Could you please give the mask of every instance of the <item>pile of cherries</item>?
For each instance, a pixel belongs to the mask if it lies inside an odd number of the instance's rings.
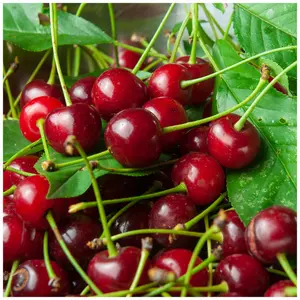
[[[186,193],[171,193],[162,197],[139,202],[120,215],[111,226],[111,234],[116,235],[139,229],[173,229],[179,224],[184,226],[215,201],[225,189],[226,181],[225,168],[240,169],[254,162],[260,147],[260,137],[255,127],[247,121],[241,131],[237,131],[234,126],[241,116],[229,114],[200,127],[163,132],[165,127],[180,125],[189,122],[184,105],[205,105],[205,118],[211,115],[211,96],[214,85],[213,78],[184,89],[180,85],[182,81],[205,76],[213,72],[208,62],[197,57],[196,64],[189,64],[189,56],[179,57],[175,63],[166,64],[157,68],[145,83],[125,68],[133,68],[140,57],[136,53],[122,49],[120,55],[120,67],[112,67],[101,74],[98,78],[89,77],[78,80],[69,91],[73,105],[65,106],[62,92],[57,86],[48,84],[40,80],[35,80],[25,86],[21,100],[20,128],[25,138],[32,142],[41,138],[41,128],[36,123],[41,119],[48,144],[57,152],[67,155],[66,142],[70,134],[75,137],[86,153],[94,153],[102,137],[102,119],[108,122],[104,132],[105,144],[112,156],[126,168],[145,168],[157,163],[162,153],[167,153],[178,159],[171,168],[166,167],[146,177],[133,177],[109,174],[97,180],[103,200],[137,196],[143,194],[157,181],[161,183],[162,189],[169,189],[182,183]],[[45,216],[51,210],[63,239],[73,256],[95,284],[105,294],[129,289],[137,270],[141,255],[141,239],[150,235],[132,235],[118,240],[117,256],[110,256],[107,250],[90,249],[86,244],[102,234],[102,228],[97,209],[90,208],[72,215],[68,213],[69,206],[82,201],[96,201],[92,188],[78,198],[64,199],[46,199],[49,187],[48,179],[38,174],[34,166],[39,158],[38,154],[18,157],[8,166],[34,175],[26,177],[8,170],[4,170],[4,191],[16,185],[15,193],[4,197],[4,271],[9,273],[13,262],[17,259],[21,262],[12,278],[11,296],[54,296],[79,295],[86,285],[67,258],[50,228]],[[277,255],[283,253],[289,256],[296,256],[296,212],[284,207],[272,205],[256,215],[246,228],[233,208],[225,211],[226,221],[214,246],[222,248],[222,256],[213,272],[213,284],[227,283],[229,291],[219,296],[285,296],[285,288],[295,285],[284,276],[275,276],[266,270],[271,267],[278,268]],[[180,234],[171,240],[169,234],[153,233],[153,249],[145,264],[138,286],[151,282],[147,272],[154,268],[174,273],[177,278],[186,274],[197,238]],[[49,249],[52,267],[60,283],[54,288],[50,283],[43,255],[43,236],[49,230]],[[209,270],[205,267],[191,277],[190,287],[204,287],[209,285]],[[117,212],[123,205],[105,206],[107,216]],[[194,232],[205,232],[202,220],[189,229]],[[199,256],[204,257],[210,254],[202,250]],[[204,261],[198,256],[195,266]],[[221,204],[229,204],[226,199]]]

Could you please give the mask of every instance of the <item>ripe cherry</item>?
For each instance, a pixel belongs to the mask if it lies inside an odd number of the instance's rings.
[[[108,121],[111,118],[117,113],[125,109],[142,107],[142,106],[148,99],[148,94],[146,85],[137,77],[129,71],[121,68],[112,68],[101,74],[96,80],[93,86],[92,93],[93,102],[102,118]]]
[[[269,274],[260,263],[260,262],[251,256],[246,254],[234,254],[223,259],[218,265],[215,272],[214,278],[216,284],[226,281],[229,288],[229,292],[235,292],[241,294],[245,296],[262,296],[267,289],[269,285]]]
[[[276,82],[273,86],[276,90],[282,93],[287,95],[288,94],[286,89],[278,82]],[[274,79],[271,75],[269,78],[268,78],[269,83],[270,82]]]
[[[277,261],[276,255],[280,253],[284,253],[288,255],[296,255],[297,245],[297,217],[296,212],[286,207],[278,206],[272,206],[260,212],[251,220],[246,229],[245,236],[247,246],[250,253],[259,260],[264,263],[271,264]]]
[[[59,287],[57,290],[49,285],[49,279],[44,260],[28,260],[20,264],[13,277],[12,286],[11,292],[13,297],[45,297],[62,296],[66,295],[69,291],[69,282],[68,277],[64,270],[55,262],[51,260],[51,265],[55,273],[59,279]]]
[[[238,131],[234,128],[234,124],[240,119],[240,116],[234,114],[230,114],[210,123],[210,129],[208,135],[208,146],[209,152],[222,166],[233,169],[237,169],[242,168],[250,164],[255,159],[260,147],[260,137],[257,130],[250,122],[246,121],[242,130]]]
[[[34,228],[28,228],[29,234],[29,238],[25,248],[24,255],[23,254],[24,260],[35,259],[43,259],[43,244],[44,232],[42,231],[37,230]]]
[[[187,188],[189,198],[197,205],[206,205],[212,203],[218,197],[225,187],[225,175],[223,169],[216,160],[207,154],[194,152],[187,154],[179,159],[179,160],[174,166],[172,172],[172,179],[175,184],[179,184],[183,181]]]
[[[85,103],[91,105],[93,104],[92,97],[91,92],[92,94],[92,88],[94,83],[96,79],[96,77],[90,76],[88,77],[82,78],[78,80],[78,81],[74,83],[70,90],[70,96],[73,104],[78,103]]]
[[[100,117],[95,108],[87,104],[82,103],[78,103],[70,106],[57,109],[51,112],[45,120],[45,133],[50,145],[58,152],[63,154],[67,154],[65,148],[65,143],[69,135],[77,136],[75,137],[86,153],[93,150],[100,140],[102,126]],[[77,154],[76,150],[73,154]]]
[[[182,56],[177,59],[175,63],[180,63],[188,69],[193,79],[203,77],[212,74],[213,70],[208,62],[202,59],[197,57],[195,64],[188,64],[190,57],[188,56]],[[192,88],[192,94],[190,102],[192,104],[198,104],[202,103],[210,96],[212,92],[214,87],[214,83],[215,79],[212,78],[193,85]]]
[[[144,167],[149,165],[158,159],[161,153],[162,145],[162,131],[158,120],[152,113],[144,109],[128,109],[119,113],[110,120],[105,131],[105,143],[110,152],[116,160],[124,166],[129,167]]]
[[[165,64],[154,71],[150,78],[148,87],[150,94],[151,98],[155,98],[164,96],[172,98],[176,100],[183,105],[189,104],[192,93],[192,89],[193,88],[189,87],[185,89],[181,88],[180,83],[184,80],[188,80],[193,79],[188,69],[182,65],[178,64]]]
[[[264,297],[286,297],[285,292],[285,288],[290,287],[294,287],[294,284],[289,280],[282,280],[274,284],[265,292]]]
[[[108,251],[102,251],[95,255],[89,264],[88,269],[88,274],[91,279],[98,287],[102,292],[107,293],[121,290],[125,290],[129,289],[135,275],[139,262],[141,254],[141,250],[135,247],[123,247],[118,250],[117,256],[109,257]],[[147,273],[150,266],[150,262],[149,259],[146,263],[140,279],[138,284],[141,285],[148,283],[148,278]]]
[[[188,120],[186,113],[182,105],[175,100],[171,98],[165,97],[158,97],[160,98],[155,98],[147,102],[143,107],[144,108],[152,113],[156,116],[159,121],[162,128],[169,126],[181,124],[186,123]],[[179,130],[177,131],[165,134],[162,141],[163,150],[166,151],[172,150],[173,147],[177,144],[185,131],[183,130]]]
[[[47,96],[41,96],[43,97],[36,98],[31,101],[24,106],[21,111],[20,118],[20,128],[25,138],[30,141],[33,142],[37,140],[41,137],[39,129],[36,124],[39,119],[45,119],[49,113],[55,109],[65,107],[58,99]]]
[[[208,98],[204,105],[202,118],[205,119],[203,118],[207,118],[213,115],[212,110],[212,98]]]
[[[22,108],[29,102],[36,98],[44,96],[51,97],[57,99],[63,103],[64,103],[64,100],[63,95],[61,89],[59,85],[51,85],[42,80],[33,80],[24,87],[20,101],[21,108]]]
[[[153,204],[149,217],[149,228],[170,229],[174,229],[175,226],[179,224],[183,224],[195,217],[197,215],[197,211],[195,206],[193,202],[186,196],[182,194],[171,194],[161,198]],[[190,243],[194,240],[188,237],[181,235],[176,236],[174,239],[170,239],[170,235],[166,234],[154,234],[153,236],[157,241],[159,243],[165,247],[182,247],[192,244]]]

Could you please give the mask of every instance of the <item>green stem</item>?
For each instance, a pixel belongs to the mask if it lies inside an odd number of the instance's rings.
[[[172,3],[169,8],[165,16],[161,22],[155,33],[152,38],[147,47],[144,51],[142,55],[136,65],[132,71],[133,74],[136,74],[139,70],[145,60],[158,37],[162,30],[165,25],[165,24],[172,12],[175,6],[175,3]]]
[[[223,39],[226,40],[227,40],[229,31],[231,27],[233,19],[234,12],[233,11],[230,17],[229,21],[226,27],[225,31],[223,35]]]
[[[84,296],[88,294],[87,293],[90,291],[90,287],[88,286],[86,286],[80,294],[80,296]]]
[[[88,276],[78,263],[69,250],[64,241],[58,229],[55,221],[51,212],[50,210],[46,216],[46,218],[52,230],[55,235],[57,240],[61,247],[64,253],[67,257],[70,262],[82,278],[98,296],[102,295],[102,293],[98,288]]]
[[[193,17],[192,21],[193,25],[193,39],[191,52],[188,64],[195,64],[196,62],[197,41],[197,40],[199,28],[198,17],[198,5],[199,4],[195,3],[193,5]]]
[[[144,71],[148,71],[150,70],[159,64],[163,62],[162,59],[158,59],[156,60],[155,60],[151,63],[146,66],[143,70]]]
[[[56,66],[54,56],[53,54],[52,63],[52,64],[50,73],[49,78],[47,82],[48,84],[53,85],[55,82]]]
[[[270,273],[271,273],[281,276],[288,278],[287,274],[284,272],[276,269],[270,268],[265,269]]]
[[[278,253],[277,256],[277,258],[281,266],[286,273],[289,278],[293,283],[296,287],[297,285],[297,277],[289,263],[287,258],[285,254],[283,253]]]
[[[48,231],[45,231],[44,235],[43,244],[43,250],[44,260],[45,264],[49,279],[57,278],[57,276],[54,271],[50,260],[48,246],[49,248],[49,240]]]
[[[209,278],[208,283],[208,287],[212,286],[213,276],[213,271],[212,264],[209,264],[208,266]],[[208,213],[204,218],[205,231],[208,231],[209,229],[209,218]],[[206,242],[207,242],[207,250],[208,256],[212,251],[212,247],[211,240],[209,237]],[[207,296],[210,297],[211,297],[211,292],[208,292]]]
[[[79,74],[80,69],[81,55],[81,49],[80,47],[76,45],[74,50],[73,63],[73,69],[72,76],[77,77]]]
[[[70,47],[67,48],[66,60],[67,72],[67,76],[71,76],[72,72],[71,67],[71,60],[72,48]]]
[[[76,16],[80,16],[84,8],[87,4],[88,3],[81,3],[78,8],[76,14]]]
[[[112,3],[108,3],[109,14],[110,18],[111,28],[112,37],[115,41],[117,39],[116,30],[115,17],[114,12],[113,5]],[[116,67],[120,67],[119,62],[118,47],[115,43],[114,47],[114,51],[116,64]]]
[[[6,170],[26,177],[34,176],[36,175],[35,173],[31,173],[27,172],[17,169],[13,168],[8,166],[7,168],[6,166]]]
[[[130,292],[133,294],[139,293],[143,293],[147,290],[151,288],[156,286],[158,284],[155,282],[151,282],[153,283],[150,283],[140,286],[136,288],[132,291]],[[124,290],[120,291],[103,294],[103,297],[119,297],[126,296],[129,292],[129,290]]]
[[[206,7],[207,6],[203,3],[201,4],[200,4],[205,14],[212,29],[213,33],[215,37],[215,40],[218,40],[219,38],[219,37],[216,30],[215,25],[213,21],[212,16]]]
[[[45,120],[43,119],[39,119],[36,124],[39,129],[43,146],[45,154],[47,160],[49,161],[51,160],[46,138],[44,128],[44,124]]]
[[[12,194],[13,194],[16,189],[16,185],[12,185],[10,188],[5,191],[3,191],[3,196],[8,196]]]
[[[11,113],[12,111],[12,117],[14,118],[18,118],[18,115],[16,109],[14,105],[14,100],[11,92],[10,85],[8,80],[5,80],[4,84],[5,86],[6,92],[8,97]],[[3,64],[3,71],[4,77],[6,76],[6,72]]]
[[[165,292],[162,292],[161,295],[163,297],[172,297],[169,293]]]
[[[86,46],[81,46],[94,60],[100,69],[103,69],[108,68],[108,65],[106,57],[104,57],[104,53],[103,53],[96,47],[92,45],[84,45]]]
[[[72,103],[65,83],[60,64],[58,55],[57,46],[57,38],[58,40],[57,34],[58,30],[57,19],[57,11],[56,4],[51,2],[50,7],[50,15],[51,31],[52,45],[55,62],[56,63],[56,67],[60,82],[63,92],[66,104],[68,106],[72,105]]]
[[[19,260],[15,260],[12,265],[11,270],[8,281],[6,287],[4,294],[4,297],[9,297],[11,289],[12,282],[14,274],[15,273],[17,269],[19,264]]]
[[[296,297],[297,295],[297,287],[286,287],[284,291],[285,298],[286,297]]]
[[[11,63],[9,68],[3,78],[2,84],[3,83],[17,70],[19,63],[18,57],[16,56],[13,63]]]

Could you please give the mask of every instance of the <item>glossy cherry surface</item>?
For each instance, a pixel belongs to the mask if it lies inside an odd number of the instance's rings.
[[[77,140],[85,151],[85,152],[89,152],[93,150],[100,140],[101,130],[102,126],[100,117],[95,108],[87,104],[82,103],[78,103],[70,106],[57,109],[51,112],[45,120],[45,133],[49,143],[57,152],[65,154],[65,142],[69,135],[75,135]],[[77,154],[76,150],[74,154]]]
[[[209,75],[213,73],[213,69],[208,62],[202,59],[197,57],[195,64],[188,64],[190,57],[188,56],[182,56],[177,59],[175,63],[180,63],[188,69],[193,79],[203,77]],[[193,85],[192,88],[192,94],[190,102],[192,104],[198,104],[202,103],[210,96],[212,92],[214,87],[214,81],[216,80],[212,78]]]
[[[110,152],[116,160],[124,166],[129,167],[144,167],[150,165],[159,158],[162,148],[162,131],[158,120],[152,113],[144,109],[128,109],[119,113],[110,120],[105,131],[105,143]]]
[[[69,291],[69,282],[68,277],[64,270],[55,262],[51,260],[51,265],[55,273],[60,280],[59,282],[60,286],[57,291],[53,290],[51,286],[49,286],[49,279],[44,260],[28,260],[19,265],[19,266],[13,277],[11,292],[14,297],[45,297],[62,296],[66,295]]]
[[[149,228],[172,229],[178,224],[182,224],[182,225],[197,215],[196,207],[192,201],[185,195],[181,194],[171,194],[161,198],[153,204],[150,212],[149,219]],[[194,240],[189,237],[182,236],[180,235],[176,236],[176,239],[169,239],[169,234],[154,234],[153,236],[159,243],[165,247],[183,247],[190,244]]]
[[[166,97],[159,97],[150,100],[142,107],[148,110],[156,116],[159,121],[162,128],[175,125],[186,123],[188,120],[186,113],[182,105],[174,99]],[[164,152],[172,149],[179,141],[182,136],[185,132],[185,130],[179,130],[171,133],[164,134],[162,142]]]
[[[133,69],[139,60],[141,56],[141,54],[137,53],[127,49],[124,49],[120,48],[119,51],[119,63],[120,67],[126,68]],[[141,67],[142,70],[145,66],[144,62]]]
[[[189,131],[181,138],[180,143],[180,151],[182,155],[192,152],[197,152],[208,153],[207,137],[208,135],[209,127],[207,126],[199,126],[201,127],[194,128]]]
[[[121,290],[125,290],[129,289],[135,275],[139,262],[141,254],[141,249],[134,247],[123,247],[118,250],[118,254],[114,257],[109,257],[108,251],[102,251],[95,255],[89,264],[88,269],[88,274],[91,279],[98,287],[102,292],[107,293]],[[147,261],[141,277],[139,281],[139,285],[143,285],[149,282],[147,273],[150,266],[150,261]]]
[[[36,124],[39,119],[45,119],[50,112],[57,108],[61,108],[65,106],[58,100],[54,98],[47,96],[41,96],[43,97],[36,98],[31,101],[22,108],[20,116],[20,127],[21,131],[25,138],[31,142],[33,142],[37,140],[41,137],[39,129]]]
[[[179,159],[179,160],[174,166],[172,172],[172,180],[176,185],[185,182],[187,189],[189,198],[197,205],[206,205],[212,203],[221,194],[225,187],[225,175],[223,170],[219,163],[213,158],[207,154],[194,152],[187,154]]]
[[[148,94],[146,85],[137,77],[129,71],[121,68],[112,68],[101,74],[95,81],[92,91],[93,102],[97,109],[103,119],[108,120],[114,116],[117,113],[125,109],[142,107],[142,106],[148,99]]]
[[[92,94],[92,88],[94,83],[96,79],[96,77],[90,76],[88,77],[82,78],[78,80],[78,81],[74,83],[70,90],[70,94],[71,100],[73,104],[78,103],[85,103],[91,105],[93,104],[92,97],[91,92]]]
[[[255,158],[260,148],[260,137],[258,131],[248,120],[241,131],[235,130],[234,125],[240,118],[240,116],[234,114],[230,114],[210,123],[210,129],[208,135],[208,146],[209,152],[222,166],[233,169],[237,169],[242,168],[250,164]]]
[[[154,71],[151,76],[149,82],[148,88],[151,98],[155,98],[164,96],[172,98],[176,100],[183,105],[189,104],[192,93],[192,89],[193,88],[189,87],[183,90],[180,85],[181,81],[193,79],[188,69],[182,65],[178,64],[165,64]]]
[[[24,87],[20,101],[21,108],[22,108],[29,102],[36,98],[43,96],[47,96],[55,98],[64,103],[64,100],[63,95],[61,89],[59,85],[51,85],[42,80],[33,80]]]
[[[216,284],[226,281],[229,288],[229,292],[234,292],[239,293],[246,296],[262,296],[267,289],[269,285],[269,274],[260,263],[260,262],[251,256],[246,254],[234,254],[223,259],[218,265],[215,272],[214,279]]]
[[[294,284],[289,280],[282,280],[274,284],[265,292],[264,297],[287,297],[285,294],[285,288],[290,287],[294,287]]]
[[[284,253],[288,255],[296,255],[297,247],[297,213],[287,207],[279,206],[272,206],[260,212],[251,220],[246,229],[245,236],[248,249],[252,255],[262,262],[271,264],[277,261],[276,256],[279,253]]]

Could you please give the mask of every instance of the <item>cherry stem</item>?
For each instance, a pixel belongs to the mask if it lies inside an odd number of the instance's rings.
[[[213,21],[212,16],[208,10],[205,4],[204,3],[200,4],[200,5],[204,12],[210,25],[212,30],[215,37],[215,40],[218,40],[219,38],[219,37],[216,30],[215,25]]]
[[[104,69],[109,67],[109,64],[113,64],[114,62],[114,60],[107,55],[102,52],[96,47],[92,45],[86,45],[84,46],[79,46],[91,57],[92,57],[100,69]]]
[[[212,286],[213,276],[213,271],[212,264],[209,264],[208,266],[209,274],[208,287]],[[204,217],[204,221],[205,229],[207,232],[209,229],[209,215],[208,214]],[[211,240],[209,237],[206,242],[207,242],[207,250],[208,256],[212,251],[212,247]],[[211,293],[209,291],[207,297],[211,297]]]
[[[46,138],[45,134],[44,127],[45,120],[43,119],[39,119],[36,123],[36,125],[39,129],[43,146],[45,155],[47,160],[49,161],[51,160]]]
[[[198,3],[194,3],[193,6],[193,15],[192,19],[193,29],[193,36],[192,47],[190,56],[188,64],[195,64],[196,62],[197,41],[197,39],[199,30],[198,15]]]
[[[11,75],[17,70],[19,63],[19,61],[17,55],[14,59],[14,62],[12,63],[11,64],[5,75],[4,75],[2,83],[4,83],[10,76]]]
[[[150,70],[156,66],[157,65],[163,62],[163,61],[162,59],[159,59],[155,60],[151,63],[146,66],[143,70],[144,72],[145,70],[145,72]]]
[[[297,295],[297,287],[287,287],[284,289],[284,293],[285,297],[296,297]]]
[[[46,268],[49,278],[50,279],[57,278],[57,276],[54,271],[52,266],[51,263],[49,255],[49,238],[48,231],[45,231],[44,235],[43,244],[43,252],[44,260]]]
[[[270,268],[265,269],[270,273],[271,273],[282,276],[288,278],[287,274],[284,272],[276,269]]]
[[[16,169],[17,168],[13,168],[8,166],[7,168],[6,166],[6,170],[12,172],[23,176],[28,177],[36,175],[35,173],[31,173]]]
[[[12,185],[10,188],[5,191],[3,191],[3,196],[8,196],[12,194],[13,194],[17,187],[15,186],[17,185]]]
[[[297,277],[289,263],[289,262],[285,254],[286,253],[278,253],[277,256],[277,258],[281,266],[286,273],[289,278],[293,283],[296,287],[297,285]]]
[[[70,47],[68,47],[66,53],[66,64],[67,72],[67,76],[71,76],[72,72],[71,67],[71,60],[72,48]]]
[[[175,3],[172,3],[169,8],[165,16],[161,22],[155,33],[152,38],[147,47],[144,51],[142,55],[136,65],[132,71],[133,74],[135,74],[138,72],[149,53],[155,42],[159,36],[161,32],[173,10],[175,6]]]
[[[53,85],[55,82],[56,67],[54,55],[53,54],[52,63],[51,69],[50,73],[49,78],[47,82],[48,84]]]
[[[115,17],[114,12],[113,5],[112,3],[108,3],[109,17],[110,15],[111,31],[112,37],[115,41],[117,38],[116,30]],[[114,51],[115,57],[116,67],[120,67],[119,62],[118,47],[115,43],[114,47]]]
[[[227,40],[229,32],[230,29],[232,24],[234,12],[232,12],[228,23],[226,27],[225,31],[223,35],[223,39],[226,40]],[[230,40],[232,43],[231,39]]]
[[[16,271],[19,265],[19,260],[15,260],[12,265],[8,280],[4,294],[4,297],[9,297],[11,291],[11,287],[14,274]]]
[[[90,287],[88,286],[86,286],[82,291],[80,294],[80,296],[84,296],[90,291]]]
[[[56,67],[60,82],[63,92],[66,104],[68,106],[72,105],[71,99],[66,86],[62,72],[59,60],[57,48],[58,38],[57,34],[58,30],[57,17],[57,11],[56,4],[51,2],[50,7],[50,13],[51,33],[52,43],[53,53],[56,65]]]
[[[4,85],[5,83],[5,89],[8,97],[11,113],[12,111],[12,117],[14,118],[18,118],[18,115],[15,107],[14,106],[14,99],[11,92],[10,85],[8,80],[5,80]],[[3,66],[3,70],[4,78],[5,78],[7,73],[6,73],[4,65]]]
[[[57,225],[54,219],[51,211],[49,211],[46,216],[46,218],[58,242],[64,253],[67,257],[70,262],[78,273],[82,278],[90,287],[95,293],[97,296],[102,295],[102,293],[98,288],[88,276],[78,263],[69,250],[64,241],[57,227]]]

